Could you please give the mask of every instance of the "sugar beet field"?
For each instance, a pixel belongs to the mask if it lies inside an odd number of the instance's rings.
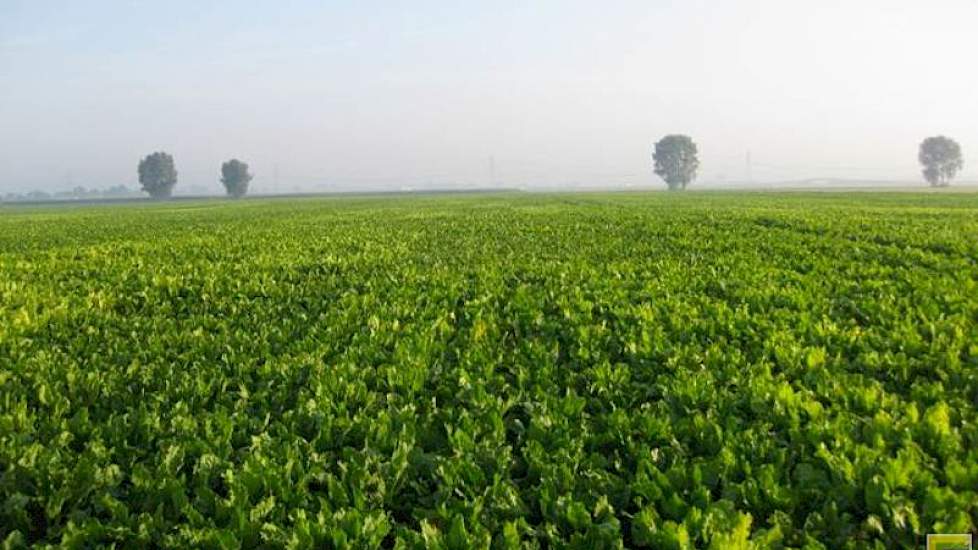
[[[176,202],[82,207],[0,207],[0,539],[8,546],[435,548],[920,548],[926,533],[975,531],[978,515],[978,194],[894,193],[509,194]]]

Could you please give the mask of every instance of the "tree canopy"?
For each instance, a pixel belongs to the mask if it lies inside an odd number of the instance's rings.
[[[655,173],[664,179],[670,190],[684,190],[695,178],[699,163],[697,146],[689,136],[675,134],[666,136],[656,143],[653,155]]]
[[[249,172],[249,168],[247,163],[234,159],[232,159],[222,164],[221,170],[222,174],[221,181],[225,188],[228,195],[235,198],[239,198],[247,194],[249,182],[253,179],[253,175]]]
[[[142,190],[146,192],[152,197],[158,199],[168,198],[172,195],[172,191],[177,181],[177,173],[172,155],[164,152],[155,152],[142,159],[138,166],[138,175]]]
[[[963,165],[962,153],[959,144],[954,140],[944,136],[927,137],[920,145],[918,159],[923,168],[922,172],[925,179],[933,187],[947,187]]]

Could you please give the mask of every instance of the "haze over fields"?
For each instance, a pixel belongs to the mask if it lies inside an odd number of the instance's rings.
[[[955,137],[964,149],[965,167],[958,182],[978,179],[978,74],[972,58],[978,47],[978,3],[972,0],[746,1],[496,2],[290,2],[286,3],[97,1],[91,2],[4,0],[0,12],[0,192],[136,185],[136,163],[156,149],[173,153],[181,177],[175,193],[200,190],[217,193],[219,163],[234,156],[247,159],[256,174],[255,192],[507,186],[538,188],[662,185],[651,172],[651,145],[664,134],[681,131],[697,140],[701,156],[700,187],[715,187],[829,178],[921,185],[915,152],[921,138],[939,133]]]

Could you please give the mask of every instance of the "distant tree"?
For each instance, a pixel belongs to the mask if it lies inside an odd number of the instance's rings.
[[[697,170],[699,166],[697,146],[688,135],[668,135],[655,144],[655,149],[653,155],[655,173],[664,179],[670,190],[683,190],[695,179]]]
[[[927,137],[921,144],[918,156],[919,161],[923,167],[922,173],[925,179],[933,187],[947,187],[963,165],[963,160],[960,145],[952,139],[943,136]]]
[[[108,196],[124,196],[132,194],[137,193],[136,191],[130,189],[124,185],[117,185],[109,188],[103,191],[103,195]]]
[[[51,199],[52,195],[47,192],[39,190],[32,190],[25,195],[25,199],[29,201],[46,201]]]
[[[249,168],[247,163],[233,159],[222,164],[221,168],[222,176],[221,181],[226,189],[228,195],[235,198],[239,198],[243,196],[247,193],[249,183],[252,179],[253,175],[249,173]]]
[[[142,190],[149,193],[151,197],[158,199],[171,197],[173,188],[177,182],[177,173],[172,156],[164,152],[156,152],[149,155],[140,161],[138,168],[139,180],[142,186]]]

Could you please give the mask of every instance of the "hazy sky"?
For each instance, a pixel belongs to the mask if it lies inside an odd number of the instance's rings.
[[[219,162],[235,156],[249,162],[256,173],[255,188],[272,191],[277,164],[279,189],[423,186],[429,184],[485,185],[490,179],[489,157],[494,157],[497,178],[507,184],[660,184],[651,173],[650,146],[664,133],[690,133],[700,146],[703,182],[745,179],[747,150],[751,151],[755,180],[820,177],[917,179],[916,147],[924,136],[941,133],[957,138],[966,153],[965,178],[978,178],[978,0],[934,0],[526,1],[279,1],[86,1],[0,0],[0,191],[136,185],[136,163],[146,153],[162,149],[174,154],[181,177],[176,191],[195,185],[218,189]]]

